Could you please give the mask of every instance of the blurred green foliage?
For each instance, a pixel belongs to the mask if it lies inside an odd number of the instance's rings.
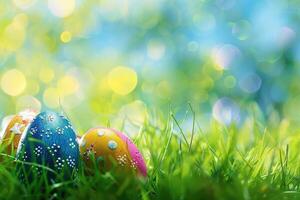
[[[0,1],[0,77],[1,85],[0,94],[1,116],[9,115],[30,106],[38,110],[48,108],[65,111],[74,122],[81,133],[93,126],[107,124],[120,128],[129,121],[140,124],[151,116],[164,116],[170,106],[180,117],[184,117],[183,107],[192,102],[198,114],[201,126],[209,128],[210,118],[226,124],[234,123],[243,124],[254,107],[262,111],[262,117],[274,124],[286,118],[298,125],[300,117],[298,110],[300,88],[298,83],[300,54],[299,32],[299,10],[298,1],[239,1],[235,0],[191,1],[187,2],[162,0],[94,0],[90,1],[72,0],[50,0],[46,1],[28,0]]]

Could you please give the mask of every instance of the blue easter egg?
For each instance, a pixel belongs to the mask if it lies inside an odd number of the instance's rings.
[[[37,115],[23,135],[19,144],[17,155],[17,160],[21,161],[17,167],[20,179],[25,181],[26,180],[32,181],[32,179],[37,178],[45,173],[48,180],[56,180],[59,174],[64,180],[72,179],[78,170],[79,164],[79,156],[80,156],[78,143],[76,141],[76,134],[69,120],[63,116],[51,111],[46,111]]]

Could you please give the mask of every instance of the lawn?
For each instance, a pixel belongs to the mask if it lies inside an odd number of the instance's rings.
[[[74,181],[50,183],[46,183],[38,179],[30,184],[21,183],[17,178],[15,157],[2,153],[0,186],[0,199],[17,199],[21,198],[36,199],[124,199],[212,199],[300,199],[299,191],[300,177],[299,165],[300,157],[298,152],[299,142],[299,136],[294,133],[288,120],[284,120],[272,128],[260,123],[254,115],[248,118],[243,125],[238,126],[232,125],[228,126],[222,125],[212,120],[208,130],[202,131],[197,119],[196,114],[190,105],[185,116],[192,116],[192,125],[185,130],[181,127],[185,119],[177,119],[176,115],[170,112],[167,119],[150,119],[140,126],[140,130],[134,139],[135,142],[142,152],[146,160],[148,169],[148,176],[144,178],[128,173],[119,173],[113,169],[104,173],[100,172],[96,169],[87,172],[82,164],[78,175]]]

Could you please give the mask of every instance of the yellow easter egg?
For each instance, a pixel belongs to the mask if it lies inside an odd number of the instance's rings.
[[[95,128],[91,129],[81,137],[79,144],[80,146],[80,152],[84,161],[88,167],[92,167],[95,162],[100,170],[110,170],[114,163],[120,169],[130,169],[131,160],[130,155],[128,151],[126,143],[112,130],[105,128]]]
[[[26,110],[24,111],[19,113],[6,119],[6,120],[7,121],[2,124],[2,131],[0,135],[1,139],[1,147],[4,148],[5,152],[8,154],[15,154],[18,147],[19,142],[24,131],[32,121],[36,115],[36,112],[35,112],[31,110]]]

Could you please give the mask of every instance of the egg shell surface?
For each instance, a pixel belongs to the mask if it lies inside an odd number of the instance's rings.
[[[10,154],[14,154],[16,151],[18,147],[19,142],[24,131],[29,125],[35,117],[37,114],[35,111],[31,110],[26,110],[22,112],[9,118],[7,122],[5,124],[3,128],[3,131],[1,135],[1,145],[5,147],[6,153]]]
[[[58,173],[63,173],[64,179],[69,179],[78,171],[79,163],[79,147],[76,141],[76,134],[69,120],[63,116],[51,111],[46,111],[41,113],[36,117],[22,136],[18,149],[17,156],[17,160],[38,164],[49,168]],[[24,165],[19,175],[21,179],[25,178],[25,174],[30,181],[33,172],[35,176],[41,176],[41,167],[36,167],[28,173],[32,167],[28,165]],[[55,173],[46,173],[49,179],[55,180]]]
[[[133,164],[143,176],[147,176],[147,168],[144,159],[142,155],[134,143],[123,133],[119,131],[112,129],[110,130],[113,130],[127,145],[127,147],[131,157]]]
[[[131,161],[129,153],[127,149],[126,144],[115,132],[109,129],[103,128],[93,128],[88,131],[81,137],[80,142],[80,151],[83,159],[87,166],[90,167],[93,165],[93,156],[97,163],[100,170],[109,170],[112,166],[114,160],[119,167],[123,167],[125,169],[130,169]],[[99,161],[103,161],[102,163]]]

